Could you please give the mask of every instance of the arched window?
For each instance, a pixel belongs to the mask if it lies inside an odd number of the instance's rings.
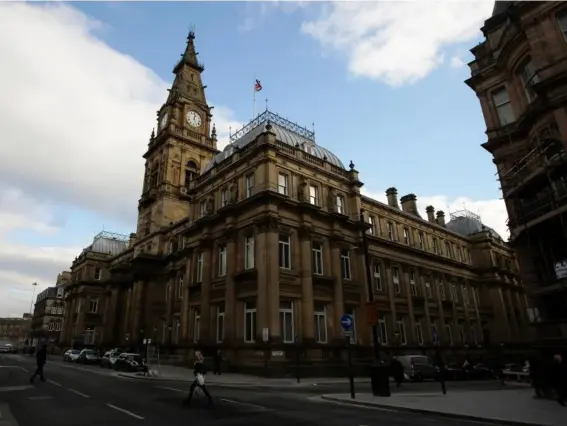
[[[194,160],[190,160],[186,163],[185,178],[185,186],[188,186],[190,181],[191,181],[196,178],[199,174],[198,167],[195,161]]]

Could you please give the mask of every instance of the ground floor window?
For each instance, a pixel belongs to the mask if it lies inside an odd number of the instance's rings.
[[[327,331],[326,314],[326,310],[324,306],[320,306],[315,308],[314,316],[315,322],[315,335],[317,343],[327,343]]]
[[[281,337],[284,343],[294,343],[294,315],[293,308],[294,306],[292,301],[281,301],[279,315],[280,313],[280,331]]]
[[[251,343],[255,342],[256,334],[256,307],[255,303],[251,302],[245,302],[244,307],[244,342]]]

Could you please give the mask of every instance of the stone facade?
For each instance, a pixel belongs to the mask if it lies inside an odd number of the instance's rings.
[[[22,318],[14,317],[0,318],[0,340],[20,343],[24,343],[28,339],[31,328],[31,314],[24,314]]]
[[[71,272],[65,271],[58,275],[55,287],[50,287],[38,294],[34,307],[31,330],[31,335],[35,346],[37,346],[37,341],[41,339],[53,343],[57,344],[61,342],[61,333],[63,328],[65,311],[65,290],[71,279]]]
[[[567,8],[564,2],[496,2],[494,13],[482,29],[486,39],[471,50],[476,58],[470,63],[471,77],[466,83],[477,93],[487,127],[487,140],[482,146],[493,155],[509,215],[510,241],[517,254],[521,270],[521,279],[528,289],[536,307],[530,315],[543,343],[554,345],[567,339],[567,293],[565,283],[567,276],[567,229],[565,222],[567,207],[567,164],[565,160],[565,149],[567,142]]]
[[[174,71],[176,75],[168,100],[158,113],[158,131],[152,134],[147,152],[143,194],[140,199],[137,232],[129,237],[102,234],[73,262],[65,330],[66,344],[90,332],[96,345],[133,346],[146,336],[167,347],[185,349],[222,347],[233,365],[245,365],[257,359],[257,351],[270,346],[272,358],[285,357],[296,342],[309,349],[306,357],[316,360],[329,356],[330,350],[344,344],[339,318],[347,312],[355,317],[355,334],[351,341],[361,348],[371,347],[371,333],[367,319],[374,311],[383,346],[431,347],[434,330],[444,348],[528,340],[527,303],[518,275],[514,253],[496,232],[483,225],[478,217],[467,212],[454,213],[446,224],[444,212],[427,207],[428,219],[419,217],[416,196],[410,193],[398,200],[396,188],[387,189],[388,205],[361,195],[362,182],[353,162],[346,168],[335,155],[314,142],[314,133],[267,111],[230,137],[232,143],[219,153],[210,107],[206,103],[201,77],[202,67],[197,61],[191,33],[186,52]],[[371,268],[371,287],[376,301],[369,307],[366,266]],[[83,308],[96,300],[97,310],[88,318]],[[367,236],[370,265],[366,265],[363,234]],[[113,240],[121,245],[112,253],[103,248]]]

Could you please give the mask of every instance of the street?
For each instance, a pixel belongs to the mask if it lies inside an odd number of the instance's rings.
[[[311,426],[325,424],[325,426],[426,425],[456,426],[466,424],[464,420],[455,420],[388,410],[373,409],[322,402],[317,400],[316,394],[348,391],[348,387],[338,385],[303,387],[280,389],[270,388],[211,386],[210,391],[215,401],[214,406],[209,407],[204,396],[196,394],[191,407],[183,407],[182,401],[189,387],[188,383],[137,380],[119,378],[108,370],[102,370],[98,367],[85,367],[48,361],[45,368],[46,382],[36,381],[30,385],[29,378],[35,367],[35,358],[23,355],[0,355],[0,410],[7,405],[18,426],[30,426],[40,424],[44,426],[73,426],[79,421],[85,426],[105,424],[136,425],[143,423],[152,425],[177,424],[190,420],[201,425],[281,425]],[[356,387],[368,391],[368,385],[361,385]],[[6,416],[0,412],[2,421],[6,421]],[[434,383],[425,386],[439,386]]]

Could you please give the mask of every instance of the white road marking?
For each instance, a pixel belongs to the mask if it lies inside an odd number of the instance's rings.
[[[20,391],[34,388],[34,386],[30,385],[24,385],[20,386],[0,386],[0,392],[5,392]]]
[[[238,405],[246,406],[258,409],[267,410],[268,410],[268,408],[261,406],[243,402],[231,400],[223,398],[220,398],[220,400],[226,402]]]
[[[158,386],[156,387],[162,389],[176,392],[187,393],[188,391],[175,388],[166,387],[160,386]]]
[[[32,397],[28,397],[29,400],[43,400],[50,399],[53,397],[49,396],[34,396]]]
[[[59,383],[52,380],[47,380],[47,382],[59,387],[62,387],[62,384]]]
[[[136,414],[129,411],[113,405],[109,403],[106,403],[107,406],[116,410],[124,413],[140,420],[144,420],[144,417],[142,417]]]
[[[91,397],[83,393],[73,389],[68,388],[67,390],[71,392],[76,394],[85,398],[89,398]]]

